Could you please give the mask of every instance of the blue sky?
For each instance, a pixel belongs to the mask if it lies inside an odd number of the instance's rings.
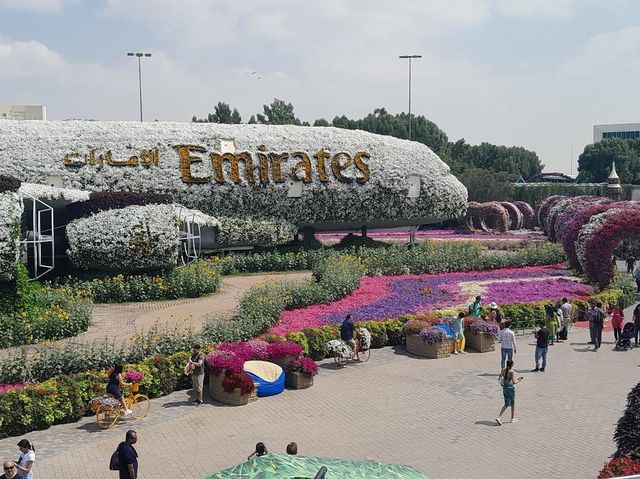
[[[0,0],[0,103],[47,105],[49,119],[84,118],[115,120],[137,119],[137,63],[124,55],[128,51],[150,51],[154,56],[143,63],[145,119],[188,121],[193,115],[204,116],[219,99],[239,109],[245,121],[275,97],[292,102],[299,117],[307,120],[344,114],[357,118],[383,105],[392,113],[407,110],[407,65],[396,58],[399,54],[418,53],[424,57],[413,64],[413,112],[434,120],[453,141],[463,137],[470,143],[488,142],[523,146],[537,151],[548,170],[569,172],[572,145],[575,159],[592,137],[594,123],[640,122],[638,80],[640,76],[640,2],[632,0],[325,0]]]

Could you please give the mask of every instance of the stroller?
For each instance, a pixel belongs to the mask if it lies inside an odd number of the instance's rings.
[[[626,350],[631,348],[631,339],[635,337],[635,329],[634,323],[626,323],[624,326],[619,338],[615,346],[615,350],[619,350],[622,349]]]

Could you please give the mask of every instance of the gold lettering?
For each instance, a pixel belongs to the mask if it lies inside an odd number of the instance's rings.
[[[366,152],[360,151],[354,155],[354,162],[357,168],[363,173],[363,177],[355,179],[358,183],[363,184],[370,180],[370,170],[368,165],[361,159],[363,158],[370,159],[370,154]]]
[[[180,145],[176,147],[179,153],[180,169],[183,183],[192,184],[202,184],[211,182],[209,178],[201,178],[193,177],[191,173],[191,164],[202,162],[202,157],[191,156],[191,152],[206,152],[206,148],[196,145]]]
[[[231,179],[233,183],[238,184],[240,181],[239,166],[239,162],[243,161],[245,165],[246,177],[246,181],[249,183],[255,183],[255,178],[252,158],[250,152],[243,152],[237,155],[230,153],[225,153],[221,155],[217,153],[211,153],[210,156],[212,161],[214,172],[214,180],[218,183],[225,183],[223,167],[223,161],[225,160],[229,161],[230,167]]]
[[[112,156],[111,151],[107,151],[107,164],[110,166],[138,166],[138,156],[132,156],[127,160],[114,160]]]
[[[263,183],[269,183],[269,162],[268,158],[266,154],[258,151],[257,156],[259,160],[260,180]]]
[[[354,179],[343,176],[342,172],[350,166],[352,162],[351,156],[345,152],[340,152],[333,156],[331,164],[333,173],[336,178],[340,181],[346,183],[351,183]],[[344,157],[345,159],[344,163],[339,162],[341,157]]]
[[[313,156],[316,160],[316,166],[318,174],[319,181],[326,182],[330,181],[326,171],[326,167],[325,162],[330,157],[329,153],[323,149],[319,149]]]
[[[148,149],[141,149],[140,154],[140,164],[144,166],[158,165],[160,156],[159,151],[156,147],[156,149],[146,150]]]
[[[63,162],[64,166],[73,167],[80,167],[86,165],[86,158],[82,157],[79,153],[73,152],[64,155]]]
[[[100,154],[96,157],[95,149],[92,149],[89,154],[87,160],[87,164],[92,165],[97,165],[98,169],[102,169],[105,161],[110,164],[112,160],[112,154],[109,149],[104,155]]]
[[[311,162],[309,157],[306,153],[302,152],[295,152],[291,154],[291,158],[299,158],[301,159],[292,169],[290,176],[294,181],[302,181],[305,183],[311,183],[313,178],[312,177],[312,167]],[[297,175],[301,168],[304,172],[304,176],[302,179]]]
[[[284,179],[282,175],[281,165],[283,161],[286,161],[289,157],[289,153],[283,153],[279,154],[275,153],[269,153],[269,157],[271,161],[272,171],[272,178],[275,183],[284,183]]]

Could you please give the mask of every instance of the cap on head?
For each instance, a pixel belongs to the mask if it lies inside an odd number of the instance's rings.
[[[498,309],[498,305],[494,302],[491,302],[489,306],[491,310],[492,309]]]

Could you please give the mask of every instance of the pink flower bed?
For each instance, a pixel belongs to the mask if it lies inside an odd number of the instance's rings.
[[[501,305],[516,302],[532,302],[547,299],[559,299],[565,296],[571,298],[583,298],[594,292],[591,287],[569,279],[570,273],[560,265],[518,268],[509,268],[485,271],[445,273],[441,274],[364,277],[359,287],[351,294],[340,300],[330,304],[318,304],[308,307],[284,312],[269,332],[281,335],[307,328],[340,323],[348,313],[357,321],[393,318],[408,314],[424,313],[440,309],[463,308],[478,294],[482,294],[485,304],[494,301]]]
[[[0,394],[5,393],[11,391],[18,390],[30,385],[32,383],[24,382],[19,382],[21,383],[5,384],[0,384]]]

